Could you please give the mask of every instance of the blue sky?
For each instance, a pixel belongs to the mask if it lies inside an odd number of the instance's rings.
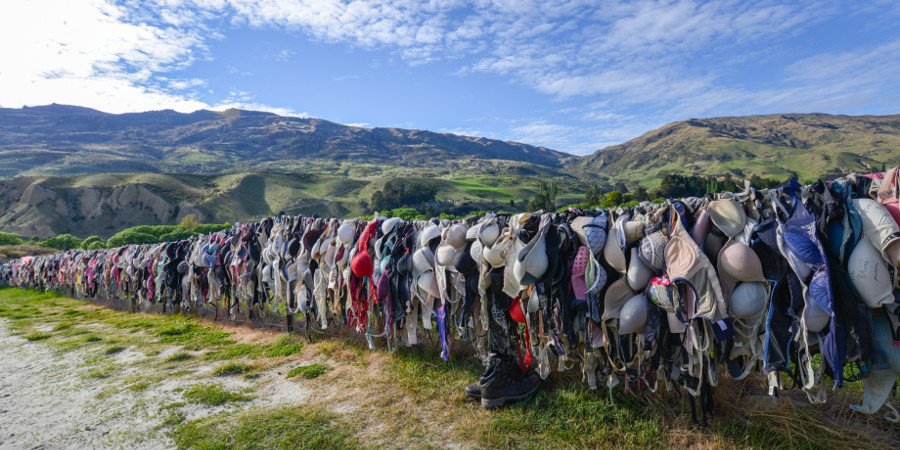
[[[319,118],[368,127],[387,126],[428,129],[524,142],[582,155],[630,139],[668,122],[696,117],[794,112],[857,114],[900,114],[900,1],[720,1],[668,0],[650,1],[510,0],[354,1],[318,0],[159,0],[120,2],[97,0],[4,0],[0,10],[0,107],[55,103],[76,104],[116,113],[171,108],[181,111],[237,107]]]

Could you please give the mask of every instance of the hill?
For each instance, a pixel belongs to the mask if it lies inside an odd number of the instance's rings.
[[[356,164],[371,167],[385,166],[391,169],[424,167],[465,170],[475,167],[524,174],[551,171],[576,158],[564,153],[525,144],[427,131],[392,128],[359,128],[313,118],[284,117],[269,113],[233,109],[221,112],[202,111],[186,114],[169,110],[122,114],[110,114],[87,108],[54,104],[45,106],[0,110],[0,176],[85,174],[147,172],[211,174],[258,171],[327,171],[338,173],[354,169]]]
[[[730,173],[739,176],[756,175],[784,180],[793,172],[810,181],[828,174],[880,169],[883,165],[892,166],[900,162],[900,115],[878,116],[848,116],[817,114],[782,114],[773,115],[693,119],[672,123],[621,144],[605,148],[572,164],[572,169],[582,173],[601,173],[611,178],[644,180],[649,185],[666,173],[709,175]]]
[[[290,174],[270,172],[214,175],[140,173],[29,177],[0,180],[0,230],[43,238],[63,233],[70,233],[79,236],[98,235],[106,238],[122,229],[139,225],[176,224],[187,214],[194,214],[201,222],[216,223],[253,220],[282,211],[294,214],[318,214],[325,217],[351,217],[367,213],[366,204],[391,176],[360,177],[318,174]],[[464,213],[476,210],[510,208],[510,200],[519,208],[538,191],[538,178],[508,175],[443,176],[429,169],[421,169],[416,179],[425,180],[436,188],[435,209]],[[578,181],[560,178],[560,200],[570,202],[581,200],[585,186]]]
[[[559,204],[581,201],[589,185],[606,191],[656,186],[666,174],[731,175],[741,178],[756,175],[782,181],[795,172],[806,182],[829,174],[874,170],[900,163],[900,116],[837,116],[821,114],[795,114],[697,119],[676,122],[582,158],[531,145],[418,130],[352,127],[319,119],[284,117],[268,113],[238,110],[179,113],[170,110],[116,115],[74,106],[52,105],[0,111],[0,230],[42,238],[62,233],[109,236],[124,228],[139,225],[173,224],[189,213],[203,222],[245,221],[282,211],[344,218],[369,213],[368,203],[388,179],[400,177],[427,180],[437,191],[429,210],[459,213],[485,209],[520,209],[535,194],[540,178],[549,178],[560,184]]]

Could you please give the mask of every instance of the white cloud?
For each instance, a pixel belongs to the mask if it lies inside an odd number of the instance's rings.
[[[0,68],[0,105],[12,107],[56,102],[89,106],[112,112],[170,108],[183,111],[192,111],[207,105],[190,96],[173,94],[155,84],[152,75],[192,64],[195,51],[203,49],[203,41],[196,33],[171,27],[162,27],[128,22],[128,13],[121,7],[97,0],[71,2],[29,1],[13,0],[4,2],[0,22],[0,60],[4,62]]]
[[[587,126],[579,126],[567,125],[540,120],[537,120],[511,126],[506,133],[510,140],[541,146],[578,155],[588,154],[598,149],[623,142],[655,127],[662,125],[662,123],[652,123],[644,121],[622,121],[606,123],[601,126],[594,124]]]

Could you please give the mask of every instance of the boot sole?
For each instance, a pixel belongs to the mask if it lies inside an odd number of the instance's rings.
[[[493,409],[497,408],[526,399],[535,393],[539,389],[536,387],[532,391],[516,396],[512,396],[502,397],[494,399],[489,399],[481,398],[481,402],[482,406],[486,409]]]
[[[471,398],[473,399],[480,400],[482,395],[478,394],[477,395],[472,393],[466,392],[466,395]]]

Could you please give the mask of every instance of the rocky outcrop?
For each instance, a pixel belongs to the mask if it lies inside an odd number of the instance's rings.
[[[26,236],[46,237],[62,233],[72,233],[83,236],[94,234],[107,236],[121,229],[138,225],[176,223],[189,214],[196,215],[201,222],[211,221],[213,214],[195,205],[187,199],[167,198],[145,185],[131,184],[109,188],[79,187],[64,186],[56,187],[42,179],[30,179],[31,183],[24,186],[23,178],[0,183],[0,204],[3,208],[3,213],[0,217],[0,229]]]

